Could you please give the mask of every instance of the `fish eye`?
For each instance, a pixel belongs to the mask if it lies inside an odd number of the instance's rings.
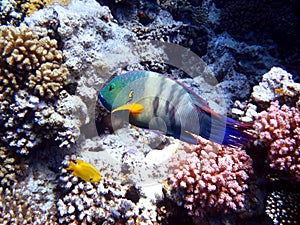
[[[93,181],[93,178],[88,179],[91,181]]]
[[[115,84],[113,83],[109,85],[109,91],[111,91],[115,88]]]

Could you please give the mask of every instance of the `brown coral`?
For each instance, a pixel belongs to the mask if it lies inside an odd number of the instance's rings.
[[[15,89],[25,86],[30,89],[38,96],[52,98],[57,95],[64,85],[69,73],[68,69],[62,64],[62,52],[57,49],[57,41],[48,37],[44,34],[35,33],[32,29],[23,24],[19,27],[7,26],[1,26],[0,33],[0,53],[2,58],[0,62],[2,68],[0,72],[0,76],[2,83],[0,96],[3,100],[8,94],[12,92],[12,86]]]
[[[18,163],[16,159],[9,150],[5,147],[1,146],[0,149],[0,165],[1,163],[0,172],[0,196],[6,192],[7,190],[12,188],[15,184],[17,180],[17,177],[21,175],[24,172],[22,172],[27,166],[26,164],[19,162]]]
[[[22,7],[22,9],[23,13],[27,15],[31,15],[36,11],[42,8],[47,7],[55,3],[60,3],[65,6],[69,4],[70,0],[29,0],[31,1],[25,0],[21,0],[21,2],[24,2],[21,7]]]

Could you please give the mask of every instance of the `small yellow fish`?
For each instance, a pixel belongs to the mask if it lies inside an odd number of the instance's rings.
[[[275,88],[275,92],[280,95],[282,95],[286,94],[286,91],[284,89],[280,88]]]
[[[73,161],[71,161],[69,167],[65,169],[67,170],[71,170],[73,175],[78,177],[85,181],[93,183],[101,181],[102,177],[98,169],[96,168],[92,165],[79,159],[77,159],[76,161],[76,165]]]

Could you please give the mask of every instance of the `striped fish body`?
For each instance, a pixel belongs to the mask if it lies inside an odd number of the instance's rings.
[[[235,145],[244,144],[244,142],[249,140],[249,137],[240,130],[240,123],[218,114],[211,110],[204,100],[180,83],[174,80],[160,74],[148,71],[136,71],[119,75],[111,79],[101,90],[99,94],[99,100],[104,107],[114,113],[121,113],[127,112],[124,117],[130,123],[139,127],[160,131],[166,134],[189,143],[198,143],[193,134],[198,135],[217,143],[228,145]]]

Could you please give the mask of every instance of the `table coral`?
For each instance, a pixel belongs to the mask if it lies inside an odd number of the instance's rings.
[[[62,163],[61,173],[59,178],[62,196],[57,202],[58,216],[58,220],[59,224],[149,224],[147,225],[158,224],[156,221],[156,207],[151,203],[149,199],[142,197],[137,188],[132,188],[127,184],[123,184],[115,178],[108,176],[104,176],[102,182],[98,183],[93,183],[81,181],[66,170],[71,160],[76,160],[75,156],[70,157],[66,156],[65,160]],[[135,190],[133,194],[132,190]]]
[[[271,102],[270,106],[266,111],[260,112],[257,116],[255,121],[254,126],[258,133],[258,139],[255,144],[261,143],[265,144],[268,150],[268,158],[270,167],[274,169],[282,171],[286,171],[293,175],[296,180],[300,180],[300,157],[299,159],[300,151],[300,114],[298,109],[294,107],[289,107],[285,105],[280,106],[277,100],[276,102]]]
[[[199,143],[196,147],[192,146],[187,147],[186,150],[190,151],[189,153],[183,152],[178,153],[172,158],[169,166],[170,170],[170,174],[168,180],[167,190],[172,198],[180,205],[182,204],[188,211],[189,215],[202,217],[207,213],[225,212],[234,211],[244,207],[245,193],[248,187],[246,183],[249,178],[249,175],[253,173],[252,166],[252,161],[245,151],[238,148],[234,148],[217,145],[213,145],[207,141],[199,139]]]

